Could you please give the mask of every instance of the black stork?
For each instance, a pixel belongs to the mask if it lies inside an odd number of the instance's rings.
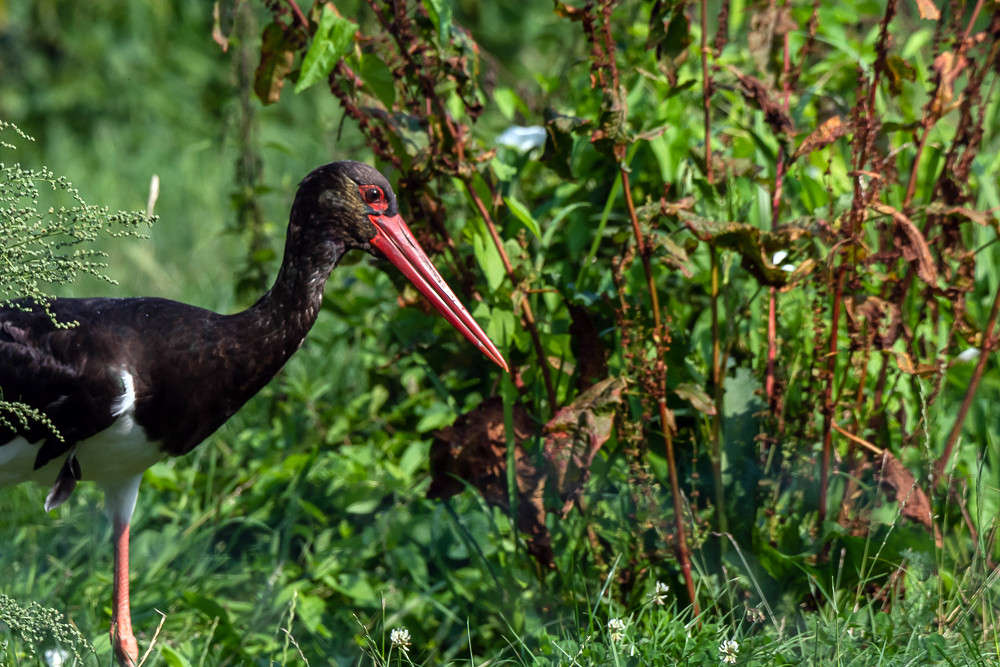
[[[111,632],[112,647],[122,667],[136,664],[139,650],[131,628],[128,567],[129,528],[143,472],[163,457],[187,454],[221,426],[274,377],[302,343],[316,319],[329,275],[347,250],[360,249],[394,264],[454,327],[506,371],[507,366],[501,354],[442,279],[399,214],[395,196],[387,180],[370,165],[343,160],[316,169],[301,182],[291,210],[282,265],[272,288],[246,311],[229,316],[161,298],[87,299],[55,299],[50,306],[57,321],[77,325],[60,329],[38,304],[19,302],[0,308],[0,391],[5,400],[22,402],[46,415],[58,433],[39,421],[0,427],[0,487],[31,481],[51,487],[45,502],[46,512],[66,501],[80,479],[94,481],[104,491],[106,512],[112,522],[115,556]]]

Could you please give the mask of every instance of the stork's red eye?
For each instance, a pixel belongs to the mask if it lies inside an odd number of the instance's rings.
[[[363,195],[365,200],[370,204],[376,204],[382,200],[383,196],[381,189],[374,187],[363,188]]]

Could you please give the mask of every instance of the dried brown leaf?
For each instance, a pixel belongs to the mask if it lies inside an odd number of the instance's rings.
[[[908,353],[902,351],[892,350],[896,358],[897,364],[901,371],[908,374],[923,377],[929,377],[934,375],[938,372],[938,368],[934,365],[921,363],[915,364]]]
[[[597,452],[609,438],[613,424],[614,414],[626,384],[622,378],[607,378],[581,394],[571,404],[560,409],[544,428],[545,439],[544,450],[554,490],[565,502],[561,512],[564,517],[571,508],[576,497],[590,477],[590,467]]]
[[[838,116],[833,116],[825,121],[806,137],[794,154],[793,160],[823,148],[849,133],[852,128],[850,123],[846,123]]]
[[[614,414],[626,384],[621,378],[608,378],[585,391],[571,404],[560,409],[544,428],[545,470],[534,465],[521,444],[532,435],[532,422],[521,405],[514,405],[514,434],[518,509],[517,516],[518,528],[526,540],[528,552],[547,568],[555,567],[550,535],[545,523],[544,495],[547,484],[564,502],[561,513],[567,513],[590,476],[590,467],[596,454],[610,436]],[[478,489],[488,504],[509,511],[510,505],[507,482],[507,451],[502,399],[492,396],[470,412],[459,417],[453,425],[435,432],[430,454],[431,484],[427,493],[428,498],[447,499],[465,490],[466,483]]]
[[[741,92],[748,101],[756,102],[757,106],[764,112],[765,120],[776,135],[786,135],[791,136],[796,133],[792,119],[773,96],[768,86],[755,77],[744,74],[730,64],[729,71],[741,82]]]
[[[431,499],[447,499],[464,491],[467,483],[478,489],[487,503],[507,511],[510,507],[507,480],[507,452],[502,399],[492,396],[470,412],[459,417],[453,425],[435,432],[430,452],[430,468],[432,480],[426,496]],[[518,493],[518,529],[526,539],[528,552],[547,567],[554,567],[551,539],[546,526],[543,499],[546,474],[533,465],[520,443],[532,436],[531,420],[521,405],[514,405],[514,416],[516,476]]]
[[[896,244],[900,247],[906,260],[914,263],[918,275],[927,285],[937,286],[937,270],[929,247],[921,232],[907,216],[890,206],[880,203],[874,203],[873,208],[880,213],[891,216],[894,221],[894,236]]]
[[[916,0],[916,1],[921,19],[932,20],[939,20],[941,15],[940,11],[932,1],[933,0]]]
[[[931,116],[935,119],[946,113],[954,95],[954,82],[969,62],[964,55],[955,56],[951,51],[941,53],[935,58],[932,67],[937,73],[939,81],[935,96],[930,105]]]
[[[900,504],[900,514],[904,517],[921,524],[929,530],[934,530],[929,499],[922,489],[917,486],[913,475],[890,451],[884,451],[882,457],[877,459],[881,469],[879,484],[887,494],[890,500],[897,500]]]
[[[263,30],[260,62],[256,70],[254,80],[254,92],[265,106],[278,101],[287,75],[291,70],[294,57],[294,46],[289,43],[282,27],[276,23],[271,23]]]

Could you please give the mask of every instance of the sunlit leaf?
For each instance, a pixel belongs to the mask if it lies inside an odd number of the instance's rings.
[[[332,4],[326,4],[311,45],[302,62],[301,73],[295,87],[295,92],[299,93],[327,77],[339,61],[352,47],[357,26],[354,22],[338,16]]]

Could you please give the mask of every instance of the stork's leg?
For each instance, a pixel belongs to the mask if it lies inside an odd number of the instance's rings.
[[[129,595],[129,546],[130,524],[135,505],[142,476],[138,475],[132,478],[100,483],[105,493],[105,510],[112,523],[114,531],[114,576],[111,625],[110,630],[111,647],[121,667],[135,667],[138,663],[138,646],[132,630]]]
[[[111,645],[120,667],[133,667],[138,664],[138,646],[132,630],[129,597],[129,542],[130,522],[114,519],[114,544],[115,548],[114,583],[111,629]]]

